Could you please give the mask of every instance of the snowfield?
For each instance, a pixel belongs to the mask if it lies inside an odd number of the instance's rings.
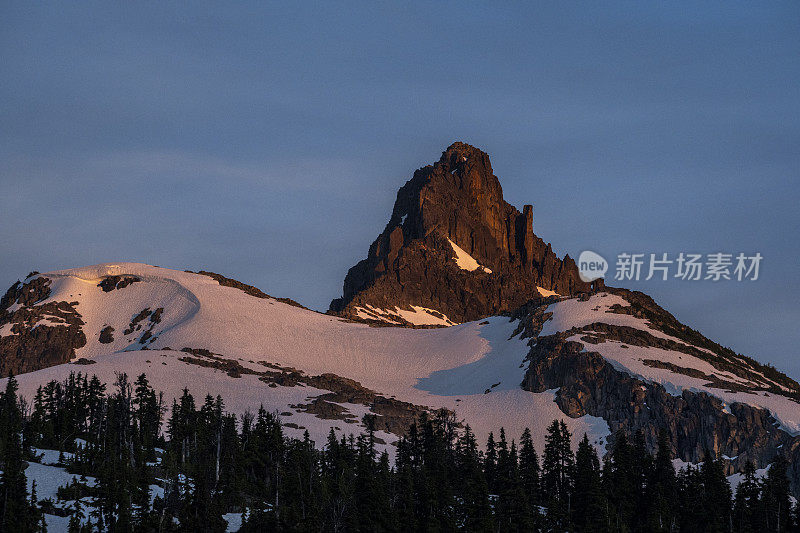
[[[685,390],[693,392],[705,392],[721,399],[727,404],[742,403],[767,409],[778,421],[783,430],[793,435],[800,435],[800,404],[788,397],[762,391],[750,392],[733,392],[720,388],[708,386],[710,380],[674,372],[668,369],[645,365],[645,361],[652,360],[668,363],[684,368],[697,370],[707,375],[726,381],[744,385],[754,385],[751,381],[715,367],[707,361],[683,352],[667,350],[655,347],[629,346],[619,342],[609,340],[596,344],[584,344],[584,350],[598,352],[617,369],[648,382],[661,384],[669,394],[679,396]],[[684,341],[668,335],[654,328],[645,320],[628,315],[608,312],[613,305],[625,307],[631,305],[620,296],[607,293],[599,293],[584,301],[574,298],[550,305],[546,311],[553,314],[551,319],[544,324],[541,336],[567,331],[575,327],[583,327],[593,323],[602,323],[620,326],[627,326],[648,332],[654,336],[686,344]],[[580,342],[585,333],[570,336],[569,340]],[[773,383],[768,377],[759,374],[765,383]],[[709,351],[698,347],[702,351]]]
[[[282,386],[262,381],[255,375],[232,376],[222,370],[181,361],[183,348],[207,350],[255,371],[267,370],[266,364],[297,369],[312,377],[328,373],[354,380],[381,395],[433,409],[445,407],[472,426],[479,440],[485,442],[489,432],[504,427],[510,439],[518,439],[525,427],[530,428],[541,450],[546,427],[553,419],[564,419],[577,442],[585,431],[602,450],[610,429],[604,420],[589,416],[573,419],[565,416],[554,402],[555,391],[532,393],[519,388],[525,374],[529,340],[513,336],[518,323],[502,316],[456,325],[434,311],[416,306],[409,310],[395,309],[394,314],[415,323],[449,326],[431,329],[376,327],[312,311],[270,298],[259,298],[234,287],[222,286],[213,277],[134,263],[117,263],[42,274],[52,280],[49,301],[76,302],[88,343],[77,351],[76,357],[91,360],[89,365],[63,364],[19,376],[21,395],[32,399],[37,387],[52,379],[63,380],[72,372],[95,374],[107,383],[113,383],[117,372],[147,375],[156,390],[164,391],[166,406],[186,388],[201,402],[206,394],[222,396],[229,411],[239,414],[256,411],[260,405],[281,415],[290,436],[299,437],[308,429],[312,439],[321,444],[331,428],[340,434],[359,433],[363,428],[360,421],[369,407],[359,404],[341,404],[348,420],[320,418],[297,407],[330,391],[304,385]],[[624,346],[621,342],[608,341],[584,346],[586,350],[597,351],[617,368],[643,380],[663,385],[673,395],[686,390],[708,392],[727,403],[742,402],[770,410],[785,431],[800,434],[800,404],[782,395],[731,391],[710,387],[707,380],[644,364],[649,359],[697,371],[730,382],[748,384],[746,380],[692,355],[653,347]],[[622,296],[601,292],[584,301],[572,297],[550,305],[545,312],[552,313],[540,335],[549,335],[598,322],[641,329],[655,336],[680,342],[635,316],[609,312],[613,305],[630,305]],[[105,277],[114,275],[134,276],[142,280],[104,293],[98,285]],[[386,317],[386,310],[363,308],[365,318]],[[100,331],[113,327],[113,342],[99,343]],[[385,448],[391,449],[398,437],[380,431]],[[584,333],[570,337],[580,343]]]
[[[294,407],[328,391],[300,385],[292,387],[270,386],[251,374],[233,378],[223,371],[180,361],[182,348],[205,349],[249,368],[264,371],[263,362],[293,368],[311,375],[331,373],[354,380],[380,394],[417,405],[454,410],[458,417],[471,425],[479,440],[485,442],[489,432],[504,427],[510,439],[518,439],[525,427],[530,428],[541,450],[546,427],[553,419],[564,419],[577,442],[585,432],[602,448],[610,430],[602,419],[588,416],[572,419],[563,414],[554,402],[554,391],[535,394],[520,389],[525,371],[524,359],[528,351],[527,341],[511,337],[517,325],[504,316],[437,329],[413,329],[397,327],[373,327],[297,307],[269,298],[258,298],[232,287],[222,286],[212,277],[134,263],[100,265],[41,274],[52,280],[50,301],[77,301],[76,309],[84,321],[87,343],[76,355],[94,362],[88,365],[63,364],[19,376],[20,394],[31,399],[38,386],[52,379],[64,379],[71,372],[89,372],[112,384],[118,371],[134,377],[144,371],[156,390],[164,391],[167,405],[187,387],[200,402],[206,394],[222,396],[229,411],[240,414],[258,409],[259,405],[283,415],[282,420],[298,426],[286,428],[289,435],[299,437],[307,429],[315,442],[322,443],[331,427],[341,434],[362,431],[360,422],[318,418]],[[105,293],[96,285],[109,275],[131,275],[142,281]],[[127,334],[133,318],[146,309],[153,311],[163,307],[160,323],[151,325],[146,318],[138,324],[142,327]],[[108,326],[114,327],[113,343],[99,343],[100,330]],[[360,420],[367,406],[343,404],[356,420]],[[390,449],[397,436],[379,433]],[[151,336],[142,344],[143,333],[151,327]]]

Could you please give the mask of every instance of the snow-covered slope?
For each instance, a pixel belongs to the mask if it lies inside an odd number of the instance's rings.
[[[722,400],[726,413],[736,402],[767,409],[787,435],[800,434],[800,404],[796,403],[797,384],[776,372],[720,347],[682,325],[654,304],[643,304],[631,293],[610,290],[584,298],[562,298],[548,293],[550,305],[538,307],[543,317],[535,338],[521,338],[530,330],[521,320],[500,316],[455,325],[429,309],[394,310],[405,319],[415,313],[423,323],[448,327],[416,329],[391,325],[381,327],[319,313],[265,295],[256,289],[217,275],[177,271],[134,263],[100,265],[36,275],[26,279],[0,311],[0,343],[36,333],[37,327],[56,331],[66,319],[86,336],[86,344],[75,344],[72,361],[19,375],[21,393],[30,399],[41,384],[82,370],[112,383],[117,372],[146,373],[156,389],[164,391],[168,403],[186,387],[196,396],[221,395],[232,412],[254,411],[261,405],[281,414],[291,433],[299,437],[306,430],[320,443],[331,428],[343,433],[361,432],[364,414],[378,415],[379,436],[388,448],[397,438],[397,429],[422,409],[447,408],[472,426],[481,441],[503,426],[510,438],[518,438],[525,427],[530,427],[540,449],[547,424],[555,418],[564,419],[577,439],[585,432],[602,448],[610,431],[606,420],[587,415],[566,417],[555,386],[522,389],[523,382],[530,379],[528,357],[544,339],[557,337],[582,344],[584,352],[598,353],[616,369],[645,382],[660,385],[672,396],[686,391],[707,393]],[[38,290],[47,298],[26,297]],[[365,319],[381,313],[369,309]]]
[[[474,258],[448,238],[447,240],[453,249],[456,256],[456,264],[463,270],[474,271],[479,269],[487,273],[491,274],[492,270],[479,264]]]
[[[683,391],[704,392],[721,399],[727,406],[737,402],[767,409],[777,419],[784,430],[793,435],[800,435],[800,404],[791,396],[798,391],[785,382],[766,375],[763,367],[757,367],[752,360],[708,348],[668,334],[646,319],[631,313],[631,303],[618,294],[604,292],[596,294],[585,300],[574,298],[551,304],[546,310],[551,316],[543,325],[540,337],[561,333],[569,333],[567,340],[583,343],[585,351],[598,352],[617,369],[648,382],[661,384],[671,395],[680,396]],[[642,344],[647,335],[668,341],[663,343]],[[630,334],[626,328],[638,331],[638,337]]]
[[[132,263],[98,265],[38,275],[50,280],[50,297],[34,304],[40,306],[53,302],[71,302],[85,324],[86,345],[77,349],[74,360],[88,359],[92,365],[62,364],[18,376],[21,394],[30,398],[40,384],[82,370],[112,383],[115,372],[146,373],[156,389],[164,391],[168,402],[186,387],[197,396],[221,394],[229,410],[239,413],[263,406],[282,415],[298,437],[307,428],[313,439],[321,443],[331,427],[347,433],[361,431],[361,418],[371,407],[362,403],[333,402],[347,409],[336,418],[321,418],[301,407],[330,391],[301,382],[293,386],[278,385],[259,374],[276,368],[295,369],[311,377],[329,373],[356,381],[362,386],[388,398],[432,409],[448,408],[471,425],[481,440],[503,426],[511,438],[517,438],[526,426],[539,438],[554,418],[565,419],[577,439],[586,431],[601,446],[609,432],[603,420],[589,416],[573,419],[567,418],[553,401],[554,392],[532,393],[519,388],[525,372],[524,360],[528,351],[527,341],[513,336],[518,324],[504,316],[437,329],[414,329],[398,327],[376,327],[318,313],[273,299],[256,297],[236,287],[224,286],[210,276]],[[98,286],[110,276],[129,277],[140,280],[106,292]],[[100,343],[101,331],[113,327],[112,342]],[[234,360],[241,368],[236,378],[227,370]],[[378,435],[390,445],[397,436],[383,432]],[[194,349],[194,356],[180,350]]]
[[[368,304],[354,308],[357,318],[365,320],[372,320],[397,325],[402,325],[406,323],[413,325],[428,326],[446,326],[457,325],[452,321],[445,315],[435,310],[419,306],[411,305],[410,310],[401,308],[396,306],[392,309],[380,309]]]

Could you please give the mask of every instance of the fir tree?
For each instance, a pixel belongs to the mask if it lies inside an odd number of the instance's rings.
[[[714,457],[710,452],[706,451],[705,460],[702,464],[700,469],[703,485],[703,491],[701,495],[703,508],[703,515],[706,531],[711,532],[718,532],[729,531],[731,527],[731,491],[730,486],[725,476],[722,462]]]
[[[777,456],[771,465],[764,480],[760,505],[763,513],[761,525],[763,531],[778,532],[784,532],[789,530],[791,526],[791,518],[789,481],[787,475],[788,464],[784,456]]]
[[[335,432],[331,429],[323,458],[323,494],[324,508],[323,513],[324,519],[334,531],[343,531],[348,523],[355,504],[354,500],[355,486],[355,474],[352,468],[353,454],[344,438],[337,440]],[[398,461],[401,461],[400,456],[400,451],[404,444],[402,440],[398,445]],[[410,500],[412,495],[412,488],[405,493]],[[398,462],[398,473],[402,463]]]
[[[672,452],[668,433],[663,429],[659,434],[658,441],[658,447],[646,493],[649,504],[646,528],[651,531],[666,532],[672,531],[676,527],[675,508],[677,497],[677,485],[675,469],[672,460]]]
[[[572,479],[574,464],[574,458],[570,446],[571,435],[563,421],[554,420],[548,428],[543,456],[542,473],[542,492],[547,500],[548,513],[547,514],[548,520],[554,527],[563,528],[569,527],[571,500]]]
[[[138,425],[138,431],[143,453],[143,459],[149,461],[155,459],[155,449],[158,439],[163,412],[162,399],[153,389],[150,385],[145,374],[141,374],[134,384],[134,395],[133,402],[135,418]]]
[[[519,464],[521,483],[532,509],[541,504],[539,488],[540,490],[540,468],[538,456],[534,446],[529,428],[525,428],[520,441]]]
[[[601,483],[601,475],[599,459],[595,450],[589,441],[588,437],[585,433],[576,451],[573,502],[573,523],[577,532],[588,532],[601,531],[607,524],[605,513],[606,508]]]
[[[484,469],[487,485],[490,493],[496,493],[496,473],[498,456],[494,437],[491,431],[488,436],[484,464]]]
[[[620,430],[615,437],[613,446],[605,465],[603,473],[603,483],[609,498],[609,522],[614,529],[631,530],[635,521],[636,507],[641,488],[640,481],[635,464],[634,448],[630,444],[625,434]]]
[[[754,533],[760,530],[759,521],[759,499],[761,490],[759,481],[756,476],[756,471],[755,466],[752,461],[748,461],[745,465],[742,474],[742,479],[737,487],[734,501],[733,520],[734,530],[740,533]]]
[[[8,379],[5,391],[0,398],[0,452],[2,452],[3,470],[0,476],[0,531],[13,531],[23,533],[36,530],[36,516],[30,513],[30,504],[28,500],[27,485],[22,438],[23,422],[22,413],[18,405],[17,394],[18,386],[16,380],[12,374]]]
[[[456,470],[459,474],[460,480],[458,523],[464,524],[465,531],[484,532],[493,531],[492,513],[489,503],[488,489],[483,470],[482,460],[475,437],[469,425],[466,425],[463,436],[458,440],[456,459]]]
[[[705,531],[705,516],[704,503],[702,497],[704,490],[703,477],[698,469],[689,464],[679,472],[677,477],[678,485],[678,507],[679,511],[678,516],[679,529],[681,532],[694,533],[701,533]]]

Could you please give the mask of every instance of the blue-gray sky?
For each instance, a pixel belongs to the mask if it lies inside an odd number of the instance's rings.
[[[478,2],[269,4],[263,3],[4,3],[0,9],[0,284],[5,287],[34,269],[43,271],[125,259],[181,269],[217,271],[321,310],[341,291],[342,279],[387,222],[397,189],[422,165],[436,160],[448,144],[459,139],[488,151],[509,203],[535,205],[535,230],[561,254],[591,249],[613,258],[618,252],[760,252],[764,257],[759,282],[640,282],[627,285],[650,293],[680,319],[718,341],[800,377],[800,293],[797,276],[800,221],[800,4],[796,2],[671,2],[499,4]]]

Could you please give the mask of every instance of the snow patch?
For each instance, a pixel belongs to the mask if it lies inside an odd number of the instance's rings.
[[[552,304],[545,310],[553,315],[545,324],[539,336],[546,336],[576,328],[580,328],[593,323],[598,322],[619,326],[627,326],[645,331],[654,336],[685,343],[679,339],[665,334],[655,328],[651,328],[648,321],[630,315],[617,313],[610,311],[611,306],[630,307],[629,303],[620,296],[604,292],[591,295],[585,302],[577,298],[572,298]]]
[[[0,327],[0,337],[15,335],[15,334],[11,332],[12,326],[13,328],[14,323],[8,323],[1,326]]]
[[[559,294],[553,291],[537,286],[537,290],[542,297],[559,296],[561,296]]]
[[[36,481],[36,486],[37,496],[39,500],[50,498],[56,501],[58,488],[70,484],[73,479],[80,481],[81,476],[67,472],[65,468],[46,465],[30,462],[25,472],[28,482],[28,491],[30,493],[33,482]],[[96,481],[95,477],[87,476],[85,478],[88,486],[94,486]]]
[[[356,316],[363,319],[377,320],[393,324],[403,324],[403,320],[415,325],[429,325],[450,326],[458,324],[452,321],[445,315],[433,309],[427,308],[421,306],[411,305],[411,310],[403,309],[399,307],[395,306],[394,310],[386,309],[380,309],[368,304],[362,307],[355,307]]]
[[[743,481],[744,477],[743,473],[738,472],[726,478],[731,486],[731,490],[734,496],[738,485]],[[771,465],[768,465],[767,467],[760,469],[756,469],[755,474],[755,478],[758,480],[762,479],[766,477],[768,472]]]
[[[227,522],[227,527],[226,532],[231,533],[238,532],[242,525],[243,520],[242,513],[228,513],[222,515],[223,519]]]
[[[492,274],[492,270],[479,264],[474,258],[448,238],[448,241],[452,247],[456,255],[456,264],[463,270],[474,271],[480,269],[486,273]]]
[[[412,311],[405,310],[398,307],[395,308],[397,314],[410,323],[418,325],[440,325],[449,326],[457,324],[452,321],[445,315],[435,310],[419,306],[411,305]]]

